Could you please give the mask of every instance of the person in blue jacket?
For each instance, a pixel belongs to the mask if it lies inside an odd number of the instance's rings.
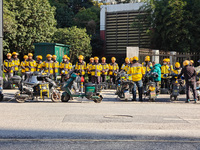
[[[152,75],[153,80],[156,84],[156,92],[158,96],[159,90],[159,83],[161,80],[161,65],[159,63],[157,64],[154,62],[156,61],[152,62],[152,66],[153,66],[151,69],[152,74],[153,73],[157,73],[156,77],[155,75]]]

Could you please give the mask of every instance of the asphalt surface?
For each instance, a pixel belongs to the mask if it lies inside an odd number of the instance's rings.
[[[25,150],[46,149],[50,150],[59,149],[132,149],[137,149],[141,150],[146,149],[162,149],[167,150],[175,149],[200,150],[200,102],[196,104],[192,102],[188,104],[184,103],[185,99],[184,95],[180,95],[180,100],[176,102],[169,102],[169,95],[159,95],[158,99],[154,102],[139,102],[125,101],[118,99],[113,90],[102,91],[102,94],[104,98],[102,103],[98,104],[84,99],[78,99],[71,101],[68,103],[52,103],[49,99],[33,102],[18,103],[14,101],[13,96],[16,91],[12,90],[6,91],[4,90],[6,100],[0,103],[0,150]]]

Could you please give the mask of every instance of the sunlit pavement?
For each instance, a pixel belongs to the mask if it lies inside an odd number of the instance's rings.
[[[78,99],[71,101],[68,103],[53,103],[48,99],[44,101],[43,100],[36,102],[16,103],[13,98],[15,91],[13,90],[10,91],[4,90],[6,100],[0,103],[0,109],[1,113],[0,118],[0,150],[11,149],[64,149],[171,149],[200,149],[200,102],[196,104],[191,103],[189,104],[184,103],[185,99],[185,95],[180,95],[180,101],[174,102],[170,102],[169,95],[159,95],[158,99],[154,102],[136,102],[119,100],[112,90],[103,91],[102,93],[104,100],[99,104],[83,99]]]

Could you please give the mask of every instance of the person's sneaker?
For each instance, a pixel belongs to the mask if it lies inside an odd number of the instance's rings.
[[[191,101],[189,99],[185,101],[185,103],[189,103]]]
[[[194,101],[195,105],[197,102],[196,98]]]
[[[132,99],[132,101],[136,101],[136,99]]]

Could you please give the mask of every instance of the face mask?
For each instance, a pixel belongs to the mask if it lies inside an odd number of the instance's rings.
[[[167,63],[163,63],[163,65],[167,65]]]

